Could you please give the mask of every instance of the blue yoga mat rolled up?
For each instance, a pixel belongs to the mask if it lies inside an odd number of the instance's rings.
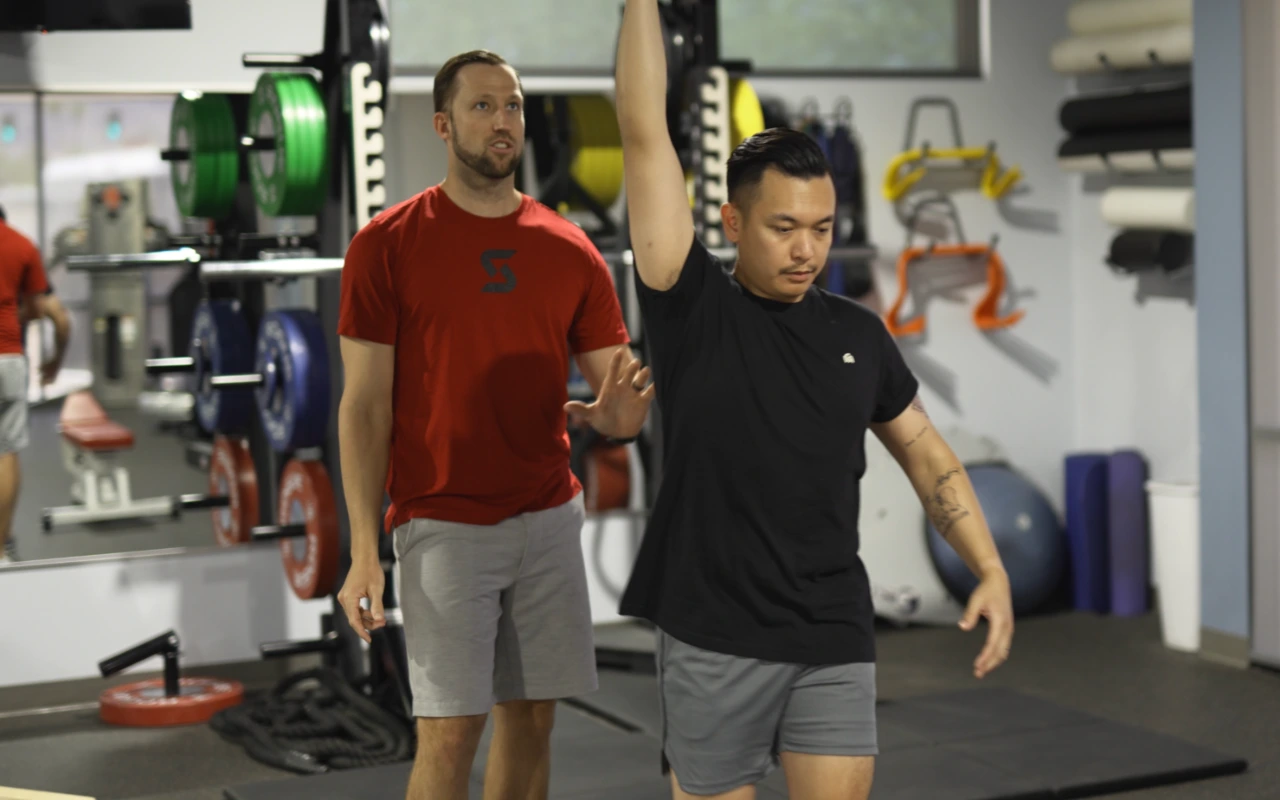
[[[1145,485],[1148,475],[1147,465],[1142,455],[1135,451],[1119,451],[1111,455],[1108,464],[1108,549],[1110,580],[1110,613],[1120,616],[1140,615],[1148,611],[1148,547],[1147,502]]]
[[[1075,609],[1106,614],[1109,610],[1110,582],[1108,568],[1108,454],[1082,453],[1067,456],[1065,460],[1065,512],[1068,547],[1071,561],[1072,605]]]

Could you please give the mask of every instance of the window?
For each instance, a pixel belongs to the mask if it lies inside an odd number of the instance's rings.
[[[977,75],[980,65],[979,0],[720,0],[720,49],[723,60],[751,60],[755,72],[765,74],[840,74]]]
[[[760,74],[978,75],[980,55],[979,0],[719,0],[721,55],[724,60],[751,60]],[[401,74],[432,74],[451,56],[477,47],[496,51],[526,74],[611,74],[615,45],[624,0],[490,0],[482,12],[448,13],[444,3],[419,0],[390,0],[393,59]]]
[[[612,73],[615,44],[622,16],[623,0],[491,0],[482,7],[468,5],[451,12],[442,0],[390,0],[390,12],[392,36],[391,51],[397,68],[433,73],[453,55],[480,47],[496,52],[524,73]]]

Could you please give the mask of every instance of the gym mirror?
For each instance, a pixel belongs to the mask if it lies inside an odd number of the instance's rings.
[[[148,550],[213,546],[212,520],[209,510],[190,510],[175,518],[160,509],[172,497],[207,491],[208,477],[201,456],[209,450],[209,437],[194,423],[188,375],[149,375],[146,358],[186,355],[192,313],[202,291],[191,268],[173,267],[106,274],[67,267],[68,256],[141,252],[166,248],[170,237],[184,232],[171,178],[171,166],[160,155],[169,145],[173,95],[54,95],[0,95],[0,205],[5,206],[9,225],[39,245],[50,285],[69,314],[71,335],[56,381],[42,386],[38,364],[54,351],[53,324],[48,320],[27,323],[24,334],[28,364],[28,446],[19,453],[21,479],[12,526],[14,560],[20,563]],[[60,432],[65,413],[104,417],[114,424],[81,429],[91,435],[75,437]],[[127,492],[137,514],[115,520],[98,510]]]

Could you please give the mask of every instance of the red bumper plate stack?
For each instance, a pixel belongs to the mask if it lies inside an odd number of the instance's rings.
[[[335,498],[330,478],[323,464],[317,461],[294,459],[285,466],[280,483],[277,519],[280,525],[304,524],[306,529],[306,536],[282,539],[280,545],[282,560],[289,583],[296,596],[302,599],[313,599],[329,595],[335,588],[339,563],[340,539]]]
[[[217,435],[214,439],[210,460],[208,492],[211,496],[229,498],[229,506],[212,509],[213,527],[216,540],[220,546],[229,547],[250,541],[251,529],[258,524],[259,501],[256,469],[247,439]]]

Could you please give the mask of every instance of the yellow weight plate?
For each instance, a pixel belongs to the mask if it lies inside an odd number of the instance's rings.
[[[735,148],[748,138],[765,130],[764,112],[758,96],[749,82],[745,79],[732,79],[730,83],[731,135],[731,148]]]
[[[621,138],[614,106],[607,97],[596,95],[576,95],[568,98],[568,108],[570,120],[572,157],[571,176],[601,206],[608,208],[616,201],[622,189],[624,170]],[[571,208],[581,210],[575,203]]]

